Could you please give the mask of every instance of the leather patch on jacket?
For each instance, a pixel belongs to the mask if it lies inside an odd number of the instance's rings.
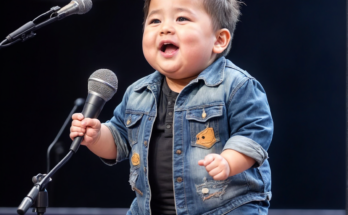
[[[134,153],[131,159],[133,165],[136,166],[140,164],[140,157],[138,153]]]
[[[213,128],[210,127],[205,129],[196,135],[196,144],[209,148],[213,146],[216,142],[216,140]]]
[[[143,196],[143,192],[142,192],[138,189],[135,187],[133,187],[133,190],[137,192],[139,195]]]

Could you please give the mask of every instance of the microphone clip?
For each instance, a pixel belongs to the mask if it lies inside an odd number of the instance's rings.
[[[49,182],[53,181],[52,180],[51,176],[52,176],[73,156],[74,152],[70,151],[49,173],[45,174],[41,174],[41,173],[37,175],[32,178],[32,182],[35,183],[33,187],[27,195],[22,201],[17,209],[17,213],[21,215],[24,215],[30,207],[34,207],[33,213],[34,212],[38,213],[36,214],[39,215],[43,215],[46,211],[47,206],[48,208],[48,194],[46,188]]]
[[[37,212],[36,213],[41,215],[45,213],[48,206],[48,193],[46,189],[45,189],[48,183],[52,181],[51,177],[46,177],[46,174],[42,174],[40,173],[37,175],[32,177],[32,181],[34,184],[34,186],[28,194],[23,200],[17,210],[17,214],[24,215],[29,208],[33,206],[33,212]]]
[[[54,22],[58,20],[58,18],[53,15],[62,8],[58,7],[60,6],[56,6],[54,7],[53,7],[48,11],[35,18],[33,21],[28,22],[7,36],[5,40],[4,41],[0,43],[0,49],[9,46],[18,42],[21,41],[23,42],[33,37],[37,34],[33,31],[37,30],[46,25]],[[50,17],[40,23],[38,23],[38,20],[40,20],[44,17]]]

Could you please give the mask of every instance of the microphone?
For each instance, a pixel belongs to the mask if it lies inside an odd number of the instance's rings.
[[[69,4],[65,6],[58,11],[55,14],[58,18],[60,20],[66,17],[74,14],[78,14],[80,15],[89,12],[93,5],[91,0],[72,0]]]
[[[85,118],[97,118],[99,115],[106,102],[110,100],[116,92],[118,87],[118,80],[115,74],[111,71],[107,69],[99,69],[92,74],[89,78],[88,83],[88,94],[82,113]],[[78,136],[80,137],[75,137],[71,145],[70,150],[76,153],[84,137]]]
[[[61,8],[57,6],[52,8],[47,12],[39,16],[32,21],[28,22],[13,32],[8,35],[5,40],[0,43],[0,49],[11,45],[21,40],[25,41],[37,35],[33,32],[47,25],[71,15],[76,14],[84,14],[90,11],[93,5],[92,0],[72,0],[69,4]],[[37,24],[37,20],[41,19],[46,16],[50,16],[49,19]],[[8,45],[4,43],[10,42]]]
[[[82,113],[86,118],[97,118],[106,102],[109,101],[116,92],[118,87],[118,80],[115,74],[111,71],[107,69],[101,69],[96,71],[89,77],[88,84],[88,96],[85,103]],[[73,154],[77,152],[83,137],[76,137],[72,143],[69,153],[48,173],[43,178],[38,181],[34,181],[34,186],[24,199],[22,201],[17,210],[17,214],[25,214],[28,209],[34,204],[37,214],[43,214],[46,210],[47,205],[48,207],[48,200],[47,191],[45,191],[47,184],[51,181],[51,177],[57,171],[71,158]],[[75,101],[76,105],[83,103],[81,99]]]

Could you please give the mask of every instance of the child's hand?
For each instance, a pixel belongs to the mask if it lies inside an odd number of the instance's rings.
[[[214,180],[224,180],[228,178],[230,174],[230,168],[228,163],[225,158],[218,154],[210,154],[206,156],[204,160],[200,160],[198,161],[198,165],[203,166],[205,166],[206,170],[209,174],[209,175],[213,177]]]
[[[99,120],[97,119],[86,118],[85,120],[84,116],[80,113],[79,113],[72,115],[72,119],[73,119],[71,128],[70,129],[70,138],[73,140],[75,137],[80,136],[84,136],[84,138],[81,144],[86,146],[94,143],[99,139],[100,135],[101,124]]]

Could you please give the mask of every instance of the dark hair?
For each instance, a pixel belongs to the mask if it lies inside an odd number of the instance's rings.
[[[229,30],[231,35],[231,40],[226,50],[218,56],[226,56],[229,52],[231,48],[231,44],[237,22],[239,21],[239,17],[241,13],[240,8],[241,2],[237,0],[202,0],[207,13],[211,16],[213,24],[214,32],[220,29],[225,28]],[[149,8],[151,0],[145,0],[144,7],[144,24],[146,20],[149,12]]]

